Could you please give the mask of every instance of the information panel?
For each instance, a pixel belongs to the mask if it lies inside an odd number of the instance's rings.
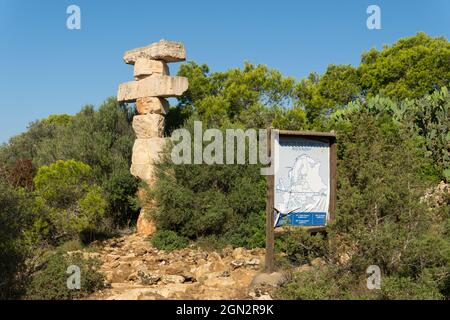
[[[275,217],[274,227],[285,225],[313,227],[311,226],[324,227],[330,219],[330,205],[332,189],[331,146],[334,141],[334,136],[310,136],[302,134],[285,134],[281,131],[275,138],[273,147],[276,170],[274,176],[274,199]]]

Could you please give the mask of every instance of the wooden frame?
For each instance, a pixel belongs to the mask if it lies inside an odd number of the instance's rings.
[[[334,220],[334,214],[336,207],[337,173],[337,159],[336,136],[334,132],[293,131],[283,130],[277,130],[280,136],[300,136],[312,140],[316,140],[329,143],[330,153],[330,187],[329,214],[327,218],[326,224]],[[274,237],[275,233],[274,226],[274,175],[267,175],[267,191],[266,214],[266,246],[265,269],[268,273],[273,272],[274,266]],[[273,132],[275,129],[270,128],[268,131],[268,155],[272,162],[272,158]],[[306,227],[300,227],[312,232],[323,231],[327,226],[308,226]],[[290,228],[297,228],[299,227],[288,226],[277,229],[282,232],[282,231]]]

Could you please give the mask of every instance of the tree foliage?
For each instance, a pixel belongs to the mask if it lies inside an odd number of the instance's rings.
[[[200,65],[190,62],[181,66],[178,75],[188,77],[189,81],[189,89],[181,98],[178,108],[184,110],[184,117],[177,120],[185,120],[195,112],[202,121],[211,125],[220,126],[229,123],[239,123],[246,126],[253,125],[257,127],[265,127],[269,125],[276,114],[288,113],[297,120],[296,127],[300,127],[305,119],[302,110],[289,111],[285,109],[292,104],[292,93],[295,83],[293,78],[283,76],[278,70],[270,69],[264,65],[254,65],[250,63],[245,63],[243,69],[236,68],[223,72],[210,73],[207,64]],[[173,128],[182,125],[168,122],[169,127]]]
[[[448,231],[449,217],[449,196],[442,206],[432,206],[422,199],[436,178],[428,169],[432,160],[424,157],[425,151],[421,147],[424,140],[411,134],[409,128],[397,122],[385,112],[373,114],[364,107],[331,125],[338,133],[339,144],[338,155],[338,195],[336,220],[329,228],[328,241],[317,247],[317,241],[307,238],[297,242],[298,261],[303,262],[311,259],[311,253],[316,253],[312,258],[319,256],[326,261],[328,267],[298,275],[278,293],[284,298],[311,299],[318,297],[329,299],[367,298],[376,299],[440,299],[449,297],[450,265],[450,239]],[[382,273],[381,291],[366,289],[366,268],[371,265],[380,266]],[[303,251],[305,246],[314,250]]]
[[[361,88],[366,91],[370,95],[380,94],[400,99],[413,98],[419,98],[426,94],[431,93],[435,90],[449,85],[450,77],[449,65],[450,63],[450,43],[443,37],[432,38],[424,33],[419,33],[414,36],[401,39],[391,46],[384,46],[381,52],[373,49],[363,54],[358,71],[361,75]]]
[[[245,63],[243,67],[212,73],[207,65],[190,62],[181,66],[178,74],[189,78],[189,89],[170,110],[166,120],[166,135],[183,126],[192,133],[194,120],[202,120],[204,129],[259,128],[336,130],[338,138],[338,203],[335,222],[329,227],[327,235],[291,232],[277,239],[277,250],[288,260],[287,265],[307,264],[320,257],[326,263],[298,274],[279,292],[280,297],[302,299],[332,298],[423,299],[448,299],[450,294],[450,197],[439,195],[439,203],[429,197],[429,188],[442,179],[450,177],[449,93],[447,89],[450,79],[450,44],[445,38],[434,38],[421,33],[377,50],[373,49],[362,54],[360,66],[330,65],[322,75],[313,73],[298,82],[264,65]],[[101,281],[93,265],[66,254],[67,245],[55,253],[55,246],[108,225],[112,228],[122,227],[135,219],[138,180],[129,173],[132,145],[135,137],[130,124],[134,111],[110,98],[97,110],[88,105],[75,115],[54,115],[32,123],[26,132],[15,137],[0,148],[0,250],[0,298],[19,297],[25,290],[30,298],[48,298],[55,299],[78,298],[101,287]],[[260,175],[260,165],[176,165],[169,160],[169,147],[156,171],[158,179],[149,194],[158,230],[152,241],[155,246],[170,250],[186,246],[192,239],[199,244],[256,247],[264,245],[265,177]],[[70,293],[63,287],[67,265],[76,261],[87,275],[84,292]],[[365,285],[367,267],[374,264],[382,268],[382,290],[369,292]],[[42,252],[46,253],[41,265],[33,264]]]
[[[60,160],[49,166],[44,166],[40,167],[37,174],[34,179],[35,186],[38,199],[42,199],[43,204],[47,212],[46,220],[54,227],[53,237],[58,238],[61,236],[71,236],[86,232],[94,232],[102,220],[107,204],[104,198],[102,189],[94,183],[94,179],[93,170],[86,164],[72,160],[65,161]]]
[[[100,263],[97,259],[86,259],[79,253],[73,253],[69,254],[60,250],[57,250],[48,254],[43,260],[41,268],[33,276],[32,280],[28,286],[25,298],[29,300],[60,300],[79,299],[87,296],[98,290],[104,288],[104,276],[98,270]],[[80,268],[80,289],[69,289],[67,286],[67,279],[71,275],[67,273],[68,268],[73,265]]]
[[[431,170],[436,172],[440,177],[449,179],[450,169],[450,95],[447,88],[443,87],[441,90],[437,90],[431,94],[418,99],[410,100],[409,99],[398,102],[386,97],[377,96],[370,98],[364,100],[360,99],[350,103],[343,109],[335,111],[330,118],[330,123],[344,122],[351,126],[351,121],[348,116],[357,112],[366,111],[375,116],[382,115],[387,116],[392,118],[394,122],[409,130],[409,134],[416,136],[424,141],[422,146],[426,151],[425,156],[432,159],[433,167]]]
[[[236,245],[257,246],[262,245],[262,237],[255,237],[252,231],[262,233],[260,220],[263,220],[263,212],[265,205],[265,182],[261,178],[259,166],[250,164],[242,165],[235,164],[231,165],[184,164],[178,165],[172,162],[169,148],[160,163],[156,165],[157,181],[150,194],[157,205],[154,209],[152,214],[156,221],[159,229],[175,231],[180,235],[194,240],[201,237],[219,235],[223,236]],[[193,132],[193,119],[186,127]]]
[[[27,206],[27,200],[24,193],[13,189],[7,182],[0,178],[0,280],[0,299],[18,298],[24,289],[25,260],[29,256],[29,252],[24,234],[24,230],[28,228],[32,222],[32,214]]]
[[[444,38],[440,37],[434,38],[420,32],[414,36],[402,39],[391,46],[384,46],[380,51],[372,49],[362,54],[360,66],[356,67],[349,65],[329,65],[326,71],[323,75],[312,73],[297,85],[295,91],[296,98],[295,102],[297,106],[304,108],[310,123],[315,127],[320,127],[324,117],[336,110],[343,108],[350,102],[364,96],[372,97],[378,95],[389,97],[398,100],[418,98],[450,84],[450,43]]]
[[[90,166],[95,183],[104,190],[107,203],[106,215],[115,225],[122,226],[130,222],[136,215],[136,195],[138,180],[129,173],[132,146],[135,138],[131,127],[132,111],[118,104],[115,99],[111,98],[105,101],[96,111],[92,106],[87,106],[74,116],[64,115],[52,115],[45,119],[32,123],[26,132],[11,139],[9,143],[0,148],[0,159],[9,171],[20,171],[20,175],[15,178],[18,184],[25,185],[31,181],[35,173],[35,169],[44,166],[48,166],[59,160],[74,160],[82,162]],[[23,168],[22,162],[32,160],[33,168]]]

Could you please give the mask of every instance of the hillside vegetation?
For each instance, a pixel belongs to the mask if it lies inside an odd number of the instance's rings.
[[[201,120],[204,128],[266,128],[270,126],[281,129],[336,131],[338,142],[338,196],[336,220],[324,234],[310,234],[300,230],[286,233],[276,238],[277,268],[291,269],[320,257],[324,264],[294,275],[277,293],[278,297],[292,299],[450,299],[450,198],[448,186],[450,170],[450,44],[447,39],[419,33],[380,49],[363,52],[360,65],[330,65],[322,76],[316,73],[298,81],[264,65],[245,63],[243,68],[211,73],[207,65],[188,62],[180,67],[178,74],[189,78],[189,89],[169,111],[166,126],[166,135],[181,127],[192,130],[194,121]],[[65,252],[88,246],[91,241],[111,237],[122,230],[133,226],[140,206],[136,194],[140,182],[128,173],[134,134],[130,124],[134,113],[132,106],[120,105],[110,97],[97,109],[88,105],[75,115],[56,115],[31,123],[27,130],[0,147],[0,238],[0,298],[43,298],[66,299],[83,297],[100,288],[103,280],[97,272],[95,261],[85,261],[80,257],[67,256]],[[159,228],[152,241],[160,249],[178,249],[191,243],[217,249],[229,245],[255,248],[264,246],[265,176],[260,176],[259,165],[175,165],[170,160],[168,147],[166,155],[158,166],[158,179],[147,200],[157,203],[151,213]],[[74,296],[60,285],[61,273],[75,258],[90,275],[88,285]],[[382,290],[367,290],[365,268],[378,264],[382,272]]]

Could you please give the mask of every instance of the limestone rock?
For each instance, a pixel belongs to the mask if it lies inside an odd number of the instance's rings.
[[[260,264],[260,260],[256,258],[255,258],[245,261],[245,265],[247,266],[254,267],[258,267]]]
[[[244,260],[232,260],[234,261],[230,261],[232,262],[230,263],[233,270],[238,268],[244,266],[245,262]]]
[[[185,282],[185,278],[183,276],[177,275],[165,275],[162,277],[162,281],[167,284],[168,283],[183,283]]]
[[[133,121],[132,125],[136,135],[137,139],[163,138],[164,132],[164,116],[157,114],[147,114],[145,115],[138,115],[133,117]]]
[[[121,262],[120,264],[119,262],[119,266],[115,267],[109,279],[108,279],[110,283],[121,282],[126,281],[132,272],[133,272],[129,263],[125,263]]]
[[[154,221],[145,217],[145,212],[141,212],[138,217],[136,229],[137,227],[137,234],[145,236],[149,236],[153,234],[156,230],[156,226]]]
[[[165,138],[152,138],[148,139],[136,139],[133,147],[132,158],[132,164],[130,170],[131,174],[141,179],[151,186],[155,179],[153,168],[153,164],[159,159],[159,155],[163,147],[165,142]]]
[[[159,159],[159,155],[163,148],[165,142],[165,138],[154,137],[156,138],[142,139],[136,139],[134,143],[132,154],[132,163],[137,165],[148,164],[153,164]]]
[[[143,98],[138,98],[136,101],[136,109],[138,113],[142,115],[145,114],[160,114],[165,115],[168,113],[169,109],[169,104],[167,100],[163,98],[153,97],[145,97]]]
[[[236,260],[241,260],[245,259],[245,249],[240,247],[233,249],[232,255],[235,259]]]
[[[159,60],[150,60],[143,58],[138,58],[135,63],[134,68],[134,79],[139,80],[152,75],[169,75],[169,70],[166,62]]]
[[[130,168],[130,172],[133,176],[137,177],[145,182],[150,186],[155,182],[155,177],[152,164],[132,164]]]
[[[154,75],[138,81],[134,81],[120,84],[118,89],[117,100],[120,102],[132,102],[139,98],[148,97],[174,97],[181,96],[188,88],[188,79],[184,77],[160,75]]]
[[[161,280],[161,276],[157,274],[152,274],[147,271],[142,269],[137,272],[137,274],[142,284],[148,285],[152,285],[157,283]]]
[[[162,296],[152,290],[145,288],[136,288],[132,289],[126,290],[125,291],[118,294],[113,295],[107,298],[107,300],[119,300],[117,301],[124,300],[157,300],[164,299],[166,298]]]
[[[249,294],[249,296],[253,298],[253,300],[273,300],[273,299],[270,294],[266,293],[261,294],[259,293],[254,292],[256,291],[251,291]]]
[[[125,53],[123,58],[126,64],[135,64],[138,58],[161,60],[168,62],[172,62],[183,61],[186,59],[186,54],[184,46],[182,43],[162,39],[159,42],[153,43],[147,46],[130,50]]]
[[[278,272],[274,272],[270,274],[266,273],[261,273],[255,276],[252,281],[250,285],[251,289],[262,285],[265,285],[273,287],[278,287],[283,284],[287,280],[287,276],[285,274]]]
[[[277,273],[255,277],[259,272],[254,267],[260,265],[264,255],[264,250],[255,250],[239,249],[234,252],[230,249],[226,251],[207,251],[193,247],[186,248],[169,252],[153,248],[147,237],[136,234],[128,234],[117,238],[109,239],[99,242],[96,247],[103,263],[99,269],[105,276],[109,283],[106,289],[93,294],[89,299],[233,299],[270,299],[277,286],[289,279],[291,273]],[[231,266],[233,260],[238,267],[234,269]],[[79,252],[90,252],[84,249]],[[144,205],[143,210],[148,210]],[[142,191],[140,196],[144,196]]]
[[[439,206],[437,207],[443,206],[446,202],[446,200],[450,194],[450,183],[447,183],[443,181],[441,181],[438,186],[428,189],[423,197],[422,196],[420,200],[421,202],[425,202],[430,206]]]

